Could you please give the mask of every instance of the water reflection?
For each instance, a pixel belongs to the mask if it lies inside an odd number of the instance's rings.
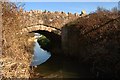
[[[35,39],[34,53],[33,60],[32,58],[31,66],[34,66],[39,65],[43,63],[48,60],[51,56],[50,52],[48,52],[42,49],[37,41],[37,39]],[[35,37],[37,37],[36,35]]]
[[[79,64],[78,60],[77,60],[74,58],[66,56],[61,53],[56,53],[56,54],[52,52],[51,53],[55,55],[50,56],[52,55],[49,53],[51,52],[48,52],[42,49],[37,41],[37,39],[35,39],[34,54],[33,60],[32,61],[31,66],[34,66],[38,65],[37,68],[34,68],[34,72],[36,73],[40,73],[41,76],[44,76],[44,78],[87,78],[85,77],[89,78],[93,77],[93,74],[91,74],[90,69],[86,67],[81,65],[82,64]],[[36,37],[41,35],[36,34],[35,38],[38,38]],[[47,63],[44,63],[45,62]],[[45,64],[42,64],[43,63]],[[40,65],[41,64],[43,65]]]

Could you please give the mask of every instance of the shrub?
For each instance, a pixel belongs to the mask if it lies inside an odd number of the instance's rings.
[[[38,39],[38,43],[40,44],[42,48],[48,50],[50,46],[50,40],[48,39],[43,35],[41,35],[43,36]]]

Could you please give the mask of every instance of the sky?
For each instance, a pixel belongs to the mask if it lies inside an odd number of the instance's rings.
[[[10,0],[9,1],[16,2],[119,2],[119,0]],[[0,1],[7,1],[9,0],[1,0]]]
[[[101,7],[108,9],[110,9],[116,6],[117,8],[118,6],[118,2],[24,2],[25,6],[24,5],[24,10],[28,11],[33,10],[40,10],[45,11],[43,10],[51,11],[55,12],[53,11],[63,11],[67,13],[68,12],[75,13],[78,12],[76,13],[81,13],[81,10],[85,10],[87,13],[94,12],[97,8],[98,6]]]

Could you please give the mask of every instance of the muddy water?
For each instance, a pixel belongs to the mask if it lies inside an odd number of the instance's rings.
[[[33,70],[37,73],[38,73],[45,78],[91,78],[93,77],[91,73],[90,74],[90,69],[86,68],[79,64],[77,60],[67,57],[66,57],[63,55],[54,55],[51,53],[44,50],[38,46],[38,44],[36,41],[35,46],[35,51],[34,56],[35,56],[31,64],[31,65],[35,66],[36,64],[37,66],[38,67]]]
[[[89,68],[88,70],[84,68],[84,67],[79,65],[75,60],[67,59],[69,58],[64,58],[61,56],[57,57],[50,57],[50,59],[44,63],[40,65],[36,68],[35,67],[35,72],[37,72],[41,74],[43,76],[45,76],[45,78],[81,78],[92,77],[90,73],[89,72]]]

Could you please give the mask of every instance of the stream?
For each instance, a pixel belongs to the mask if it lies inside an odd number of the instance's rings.
[[[36,66],[37,64],[37,68],[34,68],[34,72],[39,73],[40,73],[41,76],[44,76],[44,78],[89,78],[93,77],[91,73],[90,74],[90,70],[85,68],[85,67],[80,65],[77,60],[67,57],[63,55],[57,54],[59,55],[53,55],[52,53],[48,52],[47,51],[42,49],[36,39],[34,49],[34,56],[32,62],[31,61],[31,66]]]

